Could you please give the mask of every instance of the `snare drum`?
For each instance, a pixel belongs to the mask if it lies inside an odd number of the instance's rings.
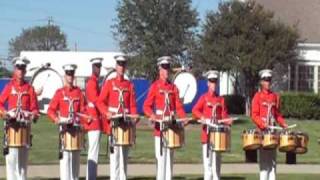
[[[79,151],[83,149],[84,147],[84,133],[81,127],[71,127],[69,128],[63,132],[62,137],[62,145],[63,145],[62,149],[68,151]]]
[[[294,151],[297,145],[297,140],[296,136],[293,132],[289,131],[284,131],[280,133],[280,138],[279,151],[282,152],[290,152]]]
[[[164,146],[168,148],[179,148],[183,146],[184,144],[184,129],[183,125],[179,124],[172,124],[163,132],[164,140]]]
[[[279,143],[279,137],[277,133],[276,132],[266,131],[264,133],[263,131],[263,136],[262,147],[265,149],[273,149],[277,148],[277,147]]]
[[[13,123],[10,123],[6,131],[7,139],[7,143],[8,147],[20,148],[21,147],[29,147],[31,143],[31,126],[28,124],[15,123],[17,122]]]
[[[122,122],[119,126],[113,127],[113,133],[115,140],[115,145],[122,146],[130,146],[135,144],[136,133],[136,129],[134,124],[130,122],[128,123],[126,123]]]
[[[212,127],[211,126],[209,135],[210,134],[209,139],[211,146],[212,151],[223,152],[230,151],[230,146],[231,140],[230,133],[231,131],[229,126],[225,125],[218,125],[218,127]]]
[[[303,154],[307,152],[308,148],[307,149],[309,138],[309,136],[305,133],[301,132],[297,132],[296,134],[297,140],[297,145],[295,151],[296,154]]]
[[[255,129],[250,129],[248,130],[244,130],[242,134],[243,146],[243,150],[254,150],[259,149],[262,145],[262,137],[261,132]]]

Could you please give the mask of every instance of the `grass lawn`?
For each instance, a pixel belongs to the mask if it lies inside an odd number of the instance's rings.
[[[48,121],[47,117],[43,116],[38,123],[33,126],[33,145],[29,157],[29,162],[32,164],[49,164],[58,163],[58,133],[57,126]],[[309,152],[306,154],[297,156],[297,163],[320,163],[320,146],[317,141],[317,139],[320,135],[320,121],[310,120],[301,121],[293,120],[288,120],[289,125],[297,122],[298,126],[297,130],[307,131],[310,137],[309,146]],[[186,146],[177,150],[175,154],[175,161],[181,163],[201,163],[200,125],[189,125],[186,131]],[[130,163],[151,163],[155,162],[154,157],[154,140],[153,140],[151,128],[144,128],[137,129],[137,144],[132,149],[130,153]],[[223,153],[223,162],[244,162],[244,153],[242,149],[241,132],[245,129],[254,127],[250,120],[245,117],[242,117],[243,120],[234,124],[232,128],[232,142],[231,153]],[[107,163],[108,159],[106,155],[107,150],[106,142],[107,136],[103,135],[101,140],[102,144],[100,148],[100,163]],[[285,162],[285,154],[278,152],[278,162]],[[86,152],[82,151],[82,162],[85,162],[86,156]],[[4,160],[3,156],[0,156],[0,164],[4,164]],[[3,133],[1,133],[0,135],[1,141]],[[0,127],[2,130],[2,122]]]

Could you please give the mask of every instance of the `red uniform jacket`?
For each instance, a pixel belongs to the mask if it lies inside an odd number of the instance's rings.
[[[253,121],[257,126],[260,130],[266,129],[268,125],[267,124],[266,120],[268,108],[266,105],[268,103],[273,103],[274,105],[271,110],[271,112],[274,118],[279,124],[279,125],[283,127],[287,124],[286,123],[279,110],[280,103],[279,98],[279,96],[271,91],[262,91],[256,93],[252,101],[252,112],[251,117]]]
[[[179,118],[185,118],[186,116],[183,106],[179,98],[179,92],[177,87],[173,84],[167,81],[166,82],[162,80],[157,80],[151,85],[146,99],[144,103],[143,108],[145,115],[149,116],[149,117],[153,114],[157,115],[160,118],[165,106],[165,96],[162,92],[162,91],[166,91],[170,92],[169,96],[170,102],[170,107],[169,111],[164,112],[164,114],[169,116],[171,111],[172,112],[176,112]],[[160,136],[160,130],[159,125],[157,122],[154,127],[154,135],[156,136]]]
[[[66,86],[61,88],[56,91],[54,96],[50,102],[47,114],[50,119],[54,122],[57,117],[62,117],[67,118],[69,114],[69,100],[73,100],[73,108],[74,112],[81,112],[81,113],[85,112],[85,100],[80,88],[76,87],[71,87],[73,88],[67,87]]]
[[[98,77],[97,77],[94,75],[93,75],[88,79],[85,90],[86,94],[86,98],[87,102],[86,111],[87,115],[91,116],[94,120],[93,120],[89,123],[87,120],[84,124],[85,131],[86,130],[88,131],[93,130],[101,130],[101,121],[100,114],[97,107],[97,102],[99,95],[100,91],[98,81]]]
[[[19,94],[23,94],[21,97],[21,105],[22,110],[33,112],[34,114],[38,114],[39,112],[37,101],[37,97],[34,89],[31,85],[26,82],[24,82],[20,84],[16,81],[13,78],[5,87],[2,92],[0,98],[0,111],[5,111],[5,106],[4,108],[6,101],[8,104],[8,110],[10,110],[17,107],[18,99]]]
[[[212,117],[212,105],[219,103],[221,104],[221,106],[217,106],[216,112],[217,116],[217,120],[221,119],[228,118],[228,114],[224,99],[223,97],[219,96],[217,96],[214,94],[207,92],[199,98],[199,99],[195,105],[192,110],[193,116],[194,116],[199,119],[202,117],[209,119]],[[201,138],[201,142],[204,143],[202,144],[207,143],[207,133],[206,129],[207,129],[206,125],[203,125],[202,127]],[[225,122],[225,124],[231,124],[229,123]]]
[[[129,81],[122,78],[117,77],[106,81],[103,86],[97,102],[97,106],[100,112],[104,115],[109,112],[113,113],[114,114],[123,112],[123,110],[121,107],[118,112],[119,102],[119,97],[120,93],[117,89],[126,89],[126,90],[123,94],[123,98],[125,109],[125,111],[129,114],[137,114],[134,85]],[[110,134],[111,131],[110,120],[103,117],[103,128],[102,128],[105,133]]]

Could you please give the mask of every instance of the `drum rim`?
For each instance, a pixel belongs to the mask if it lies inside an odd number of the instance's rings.
[[[63,85],[63,79],[62,75],[59,74],[58,71],[57,71],[54,69],[50,67],[42,67],[37,70],[36,71],[33,75],[30,81],[30,83],[32,86],[36,76],[40,73],[46,70],[51,70],[57,74],[60,78]]]

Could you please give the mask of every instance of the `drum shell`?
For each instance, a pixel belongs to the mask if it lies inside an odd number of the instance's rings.
[[[211,149],[212,151],[221,152],[225,152],[230,151],[231,138],[230,134],[230,127],[222,125],[221,125],[218,127],[214,128],[210,128],[209,138],[210,146],[211,144]]]
[[[10,123],[6,131],[7,137],[7,143],[8,147],[20,148],[23,147],[29,147],[31,142],[31,126],[29,125],[17,123]]]
[[[290,152],[295,151],[297,143],[297,139],[295,134],[291,132],[285,131],[287,132],[283,132],[280,134],[279,151],[282,152]]]
[[[295,151],[296,154],[303,154],[307,153],[308,149],[307,147],[308,145],[309,138],[307,134],[303,133],[296,133],[297,141],[297,145]]]
[[[276,149],[278,147],[279,143],[279,135],[277,133],[268,131],[263,133],[262,148],[265,149]]]
[[[243,130],[242,136],[243,146],[243,150],[254,150],[259,149],[262,145],[262,137],[261,132],[260,132],[256,130],[245,130],[244,132]]]
[[[130,123],[124,123],[124,122],[120,125],[118,126],[113,128],[113,135],[115,139],[115,145],[120,146],[130,146],[135,144],[136,132],[136,128],[134,124]]]
[[[175,125],[171,125],[163,132],[164,140],[164,146],[168,148],[181,148],[184,144],[185,139],[184,138],[184,128],[180,126]]]
[[[68,151],[79,151],[83,149],[84,147],[84,131],[79,127],[71,127],[64,131],[63,135],[62,133],[62,138],[63,150]]]

